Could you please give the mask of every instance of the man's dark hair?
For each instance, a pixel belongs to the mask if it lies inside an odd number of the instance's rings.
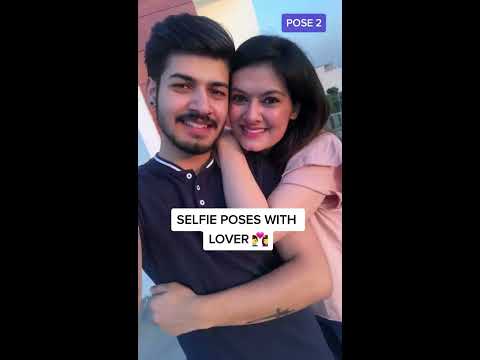
[[[221,25],[207,17],[188,14],[170,15],[162,21],[155,24],[152,28],[145,50],[145,60],[148,76],[158,83],[166,65],[169,56],[178,54],[201,55],[224,60],[228,66],[235,51],[233,39]]]

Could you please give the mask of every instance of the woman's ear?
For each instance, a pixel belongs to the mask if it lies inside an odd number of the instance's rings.
[[[149,77],[148,76],[147,85],[147,100],[150,106],[155,106],[157,89],[157,85],[155,81]]]
[[[300,103],[296,103],[293,107],[292,112],[290,116],[290,120],[296,120],[296,119],[298,116],[301,108],[301,104]]]

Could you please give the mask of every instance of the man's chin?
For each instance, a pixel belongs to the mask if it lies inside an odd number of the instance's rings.
[[[182,151],[191,155],[199,155],[207,153],[211,151],[214,147],[214,143],[208,144],[202,144],[196,143],[192,144],[192,143],[179,142],[174,144]]]
[[[169,132],[163,131],[165,135],[175,147],[187,154],[194,155],[199,155],[207,153],[213,150],[215,146],[217,141],[221,134],[220,131],[214,138],[210,137],[209,139],[205,138],[201,139],[200,137],[196,139],[189,136],[172,136]]]

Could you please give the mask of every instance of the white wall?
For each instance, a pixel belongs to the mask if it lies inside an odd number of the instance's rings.
[[[342,69],[340,68],[336,68],[332,70],[328,71],[324,71],[323,68],[324,67],[320,67],[315,69],[319,78],[323,86],[325,91],[329,88],[333,87],[337,87],[341,92],[342,90]]]
[[[147,150],[151,156],[160,150],[160,137],[157,130],[155,126],[151,115],[148,109],[144,98],[139,85],[138,90],[138,129],[143,139],[145,146]]]

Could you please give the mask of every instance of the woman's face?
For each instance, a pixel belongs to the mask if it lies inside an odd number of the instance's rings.
[[[289,122],[296,118],[297,114],[287,89],[282,79],[277,75],[269,64],[258,64],[240,69],[233,74],[229,112],[230,122],[234,135],[245,150],[257,152],[271,148],[283,138]]]

